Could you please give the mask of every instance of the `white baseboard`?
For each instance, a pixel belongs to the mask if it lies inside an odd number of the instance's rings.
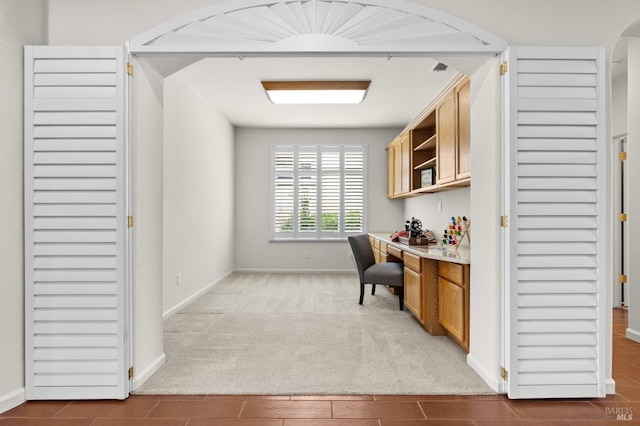
[[[640,342],[640,331],[629,328],[627,328],[626,331],[625,335],[627,338],[636,342]]]
[[[506,393],[507,391],[503,385],[503,380],[499,377],[492,377],[483,369],[475,362],[471,355],[467,355],[467,363],[487,384],[490,388],[498,393]],[[612,377],[605,381],[606,394],[615,394],[615,382]]]
[[[354,269],[236,269],[235,272],[244,273],[289,273],[294,274],[315,273],[338,274],[356,274],[359,272]]]
[[[154,360],[149,366],[140,372],[136,369],[134,369],[134,376],[131,383],[131,391],[134,391],[144,384],[153,374],[159,370],[166,361],[166,356],[163,352],[159,357]]]
[[[503,387],[503,381],[501,377],[490,374],[485,370],[473,359],[472,355],[468,354],[466,358],[467,363],[487,384],[491,389],[498,393],[505,393],[506,391]]]
[[[0,396],[0,414],[3,413],[20,405],[26,401],[26,395],[24,387]]]
[[[615,394],[615,381],[612,379],[614,378],[610,378],[605,381],[606,390],[606,394],[609,395]]]
[[[167,311],[163,313],[163,321],[165,320],[184,307],[211,289],[211,288],[225,279],[236,271],[232,271],[226,274],[220,278],[192,295]]]

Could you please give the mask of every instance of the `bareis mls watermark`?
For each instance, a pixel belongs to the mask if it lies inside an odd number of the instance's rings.
[[[631,407],[605,407],[605,417],[608,419],[613,419],[623,421],[629,421],[633,420],[633,411]]]

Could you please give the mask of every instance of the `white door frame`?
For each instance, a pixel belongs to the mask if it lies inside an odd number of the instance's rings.
[[[628,287],[619,281],[619,274],[628,274],[629,260],[630,262],[627,223],[619,221],[619,213],[626,213],[622,207],[623,197],[625,201],[625,208],[628,208],[629,196],[629,192],[628,173],[622,174],[623,167],[628,163],[620,160],[618,154],[627,149],[621,146],[623,139],[625,145],[628,144],[628,137],[626,133],[625,134],[617,135],[611,139],[612,143],[610,149],[611,154],[610,165],[612,172],[612,180],[611,209],[610,207],[612,233],[611,231],[612,265],[611,279],[612,285],[612,307],[616,308],[623,307],[629,307],[628,291]],[[623,238],[622,228],[626,229]],[[624,262],[624,268],[621,266]]]

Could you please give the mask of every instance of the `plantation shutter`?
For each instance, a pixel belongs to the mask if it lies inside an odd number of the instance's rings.
[[[271,239],[343,239],[347,236],[365,232],[366,210],[366,146],[331,145],[273,145],[271,151]]]
[[[296,149],[297,154],[296,159],[296,173],[295,178],[297,185],[297,212],[296,231],[299,238],[316,238],[318,234],[317,217],[318,205],[319,198],[318,177],[319,163],[317,146],[298,146]]]
[[[26,46],[25,51],[25,329],[26,399],[122,399],[128,397],[127,290],[126,242],[127,236],[125,165],[125,136],[126,68],[124,47],[42,47]]]
[[[344,175],[344,227],[346,235],[353,235],[365,232],[366,228],[365,223],[366,216],[365,211],[366,199],[365,201],[366,187],[366,151],[359,147],[345,147],[344,158],[344,166],[345,170]]]
[[[506,180],[508,226],[505,230],[505,285],[507,324],[506,336],[507,348],[506,362],[508,394],[512,398],[605,397],[605,331],[606,323],[605,242],[604,129],[605,125],[603,51],[597,48],[554,48],[512,47],[507,51],[508,69],[503,82],[507,91],[505,146],[507,165]]]
[[[337,146],[324,146],[320,147],[321,157],[321,199],[320,203],[321,221],[321,228],[322,236],[328,238],[332,237],[337,238],[341,237],[341,220],[344,216],[343,207],[343,201],[348,202],[342,192],[343,184],[342,155],[341,148]]]

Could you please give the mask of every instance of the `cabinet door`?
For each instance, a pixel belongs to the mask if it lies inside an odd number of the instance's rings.
[[[455,95],[454,91],[450,91],[436,106],[437,134],[437,173],[438,183],[446,183],[455,180],[456,174],[456,128],[457,116]]]
[[[404,272],[404,305],[415,315],[421,322],[423,318],[422,305],[422,294],[421,275],[418,273],[410,269],[405,267]]]
[[[465,322],[464,295],[464,290],[461,286],[456,285],[445,279],[439,278],[439,315],[440,322],[450,335],[459,341],[463,341],[465,333],[464,326]]]
[[[394,196],[402,195],[402,173],[403,175],[402,166],[402,148],[401,143],[397,143],[393,145],[393,149],[394,169],[393,173],[394,189]]]
[[[403,132],[398,137],[393,146],[393,152],[394,172],[393,176],[394,182],[394,195],[396,196],[408,193],[410,191],[411,163],[411,155],[410,136],[408,132]]]
[[[382,242],[380,244],[380,262],[382,263],[387,262],[387,244]]]
[[[412,174],[411,159],[411,151],[410,135],[408,132],[404,132],[401,140],[402,172],[401,193],[405,194],[411,191],[411,178]]]
[[[387,155],[388,177],[387,181],[388,185],[387,190],[387,198],[393,198],[395,194],[394,177],[394,171],[395,167],[394,160],[394,151],[393,147],[387,147]]]
[[[456,88],[457,116],[457,139],[456,162],[456,180],[462,179],[470,177],[470,81],[468,80]]]

